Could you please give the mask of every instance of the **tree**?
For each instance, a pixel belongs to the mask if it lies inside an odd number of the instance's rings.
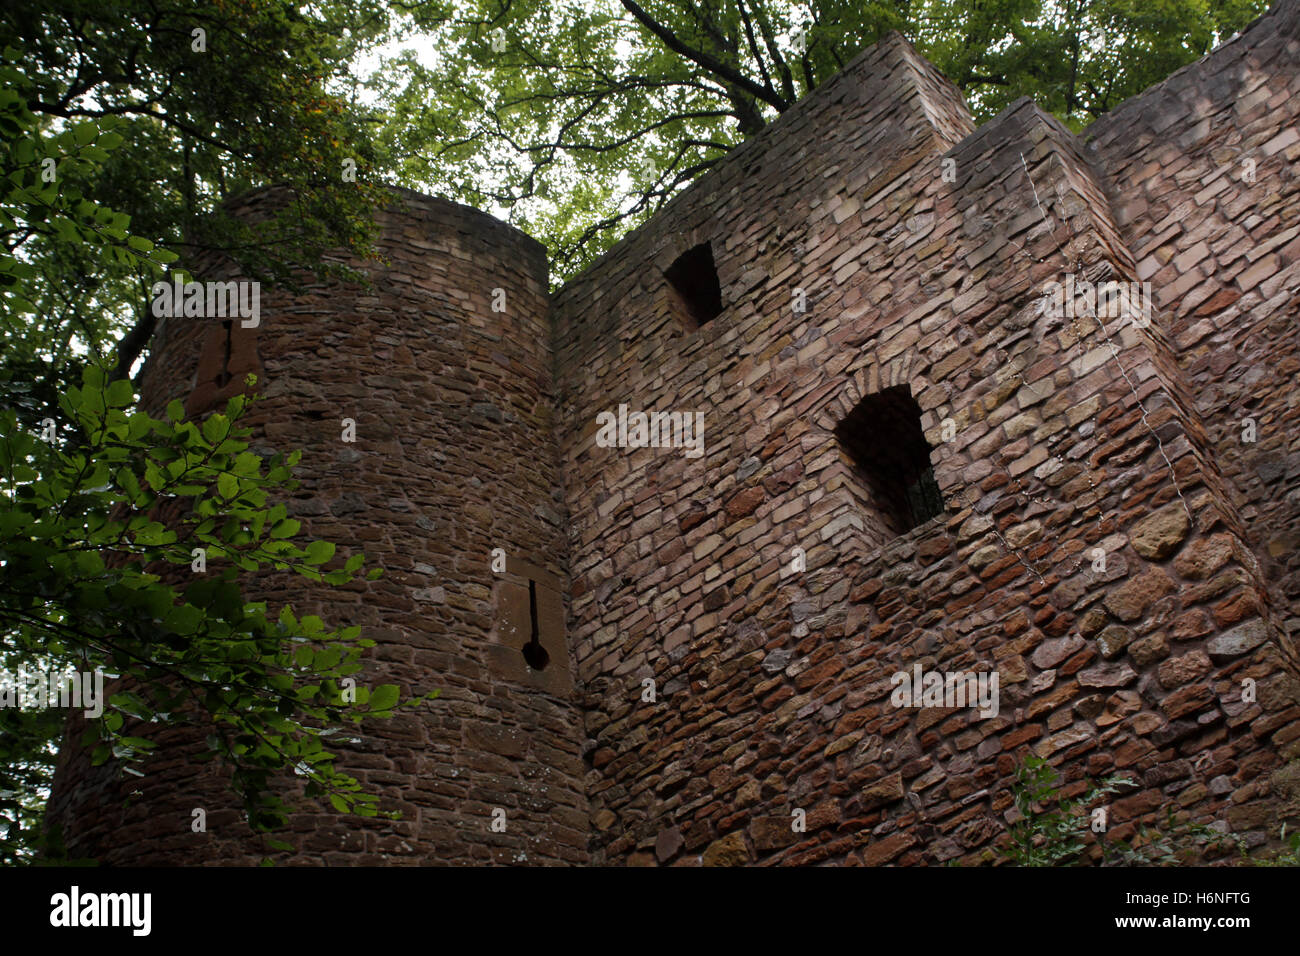
[[[339,248],[366,254],[373,231],[370,209],[383,201],[380,172],[374,169],[366,114],[351,103],[348,62],[387,30],[387,16],[380,0],[299,4],[274,2],[210,3],[205,0],[52,0],[38,4],[7,5],[0,14],[0,47],[22,50],[23,100],[45,133],[87,120],[115,118],[126,146],[99,157],[94,165],[71,165],[58,172],[89,200],[128,216],[133,231],[189,258],[206,249],[230,255],[251,279],[287,282],[295,264],[321,265],[322,251]],[[6,328],[0,346],[0,378],[30,382],[49,408],[63,388],[79,381],[83,356],[102,363],[112,359],[113,379],[130,376],[151,337],[155,319],[147,307],[150,273],[131,258],[116,262],[90,262],[79,243],[40,228],[40,209],[34,208],[4,237],[8,254],[21,247],[25,259],[37,266],[35,310],[23,328]],[[276,220],[253,226],[225,215],[221,201],[272,181],[288,188],[296,199]],[[343,179],[350,162],[359,169],[354,183]]]
[[[572,275],[748,137],[755,134],[890,30],[899,30],[965,94],[977,120],[986,120],[1024,94],[1077,129],[1198,57],[1266,8],[1266,0],[1062,0],[866,0],[597,0],[590,4],[542,0],[406,0],[409,36],[422,36],[434,52],[428,63],[411,51],[391,58],[370,83],[390,109],[377,149],[406,182],[479,207],[494,207],[549,246],[558,280]]]
[[[327,799],[338,810],[373,816],[383,812],[353,777],[334,769],[329,740],[345,726],[426,700],[428,695],[401,703],[395,685],[345,687],[362,666],[359,628],[327,628],[324,621],[245,599],[239,575],[267,571],[295,572],[326,585],[343,585],[360,575],[364,555],[336,556],[334,543],[293,541],[300,528],[277,500],[292,489],[296,454],[265,460],[248,448],[249,430],[238,425],[250,399],[239,395],[200,423],[185,421],[178,402],[159,420],[135,407],[135,392],[112,348],[115,336],[131,326],[127,306],[135,288],[145,289],[177,255],[134,233],[129,216],[100,204],[93,193],[111,191],[113,173],[144,159],[112,160],[142,127],[131,119],[138,106],[114,106],[110,95],[85,108],[66,96],[52,105],[33,60],[9,46],[0,59],[0,159],[0,320],[5,336],[0,372],[0,694],[7,696],[0,720],[0,862],[25,861],[58,848],[43,841],[38,822],[65,713],[20,708],[17,673],[103,672],[118,688],[86,732],[97,764],[114,758],[122,772],[137,773],[159,727],[189,724],[207,731],[205,757],[222,759],[254,829],[268,831],[283,823],[290,809],[269,787],[273,775],[292,771],[304,778],[307,796]],[[70,88],[81,88],[93,71],[79,65]],[[145,138],[156,160],[166,160],[168,150]],[[322,242],[327,228],[298,234]],[[285,246],[250,250],[279,256]],[[87,34],[85,47],[108,41]]]
[[[0,624],[6,680],[20,693],[19,672],[94,674],[123,680],[81,742],[94,745],[95,765],[115,757],[126,773],[154,746],[147,734],[161,726],[194,725],[208,731],[203,758],[222,757],[254,829],[270,830],[285,823],[289,807],[269,786],[273,773],[293,771],[306,779],[306,795],[327,797],[336,810],[375,816],[377,799],[349,775],[335,770],[328,741],[346,723],[391,716],[399,697],[396,685],[355,686],[364,647],[359,627],[328,630],[317,616],[296,617],[288,606],[276,614],[242,596],[239,573],[289,569],[317,581],[339,586],[355,579],[365,559],[358,553],[328,569],[337,548],[327,541],[293,542],[300,526],[273,497],[292,489],[291,470],[297,454],[266,461],[248,449],[249,430],[237,427],[247,399],[239,395],[200,424],[184,421],[181,402],[173,402],[164,420],[131,409],[135,396],[127,379],[107,382],[101,369],[89,366],[82,387],[69,389],[61,403],[79,428],[74,450],[65,451],[20,426],[13,411],[0,411]],[[48,784],[60,719],[10,706],[0,710],[5,732],[0,749],[0,861],[13,862],[47,848],[31,825],[40,812],[40,787]],[[167,565],[192,573],[168,574]]]

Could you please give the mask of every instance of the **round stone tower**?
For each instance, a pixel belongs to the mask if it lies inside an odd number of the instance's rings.
[[[196,417],[221,405],[254,372],[261,396],[248,416],[259,452],[303,450],[290,514],[302,521],[302,536],[336,541],[343,556],[365,551],[368,567],[383,567],[381,579],[331,589],[288,571],[244,579],[247,598],[322,616],[328,627],[359,625],[372,641],[358,684],[397,683],[410,695],[439,689],[440,699],[392,719],[365,722],[359,744],[338,748],[340,764],[403,816],[396,822],[336,814],[325,803],[291,817],[292,851],[272,858],[299,864],[584,862],[588,816],[583,789],[582,735],[564,632],[567,558],[558,458],[553,434],[552,355],[545,250],[523,233],[473,209],[404,190],[379,214],[378,261],[348,263],[367,272],[372,284],[308,281],[301,293],[262,288],[259,322],[171,317],[157,332],[142,384],[144,406],[155,415],[175,397]],[[57,774],[48,820],[61,828],[69,853],[111,864],[245,864],[269,855],[244,823],[217,767],[192,760],[198,738],[189,730],[167,731],[144,779],[121,778],[115,767],[91,768],[72,725]],[[262,217],[282,196],[273,188],[244,196],[233,207],[239,216]],[[193,262],[194,278],[205,282],[237,279],[233,265],[213,259]],[[206,833],[191,828],[195,807],[206,812]]]

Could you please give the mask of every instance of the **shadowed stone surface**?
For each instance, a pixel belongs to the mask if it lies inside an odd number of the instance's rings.
[[[1125,770],[1141,784],[1114,803],[1112,840],[1174,809],[1225,823],[1255,847],[1296,816],[1300,718],[1294,637],[1300,629],[1300,165],[1300,1],[1286,0],[1237,38],[1075,135],[1024,99],[976,130],[957,91],[894,34],[752,139],[548,299],[544,258],[531,240],[474,212],[409,193],[384,219],[387,256],[373,290],[332,288],[264,297],[262,329],[232,344],[231,363],[264,376],[269,399],[257,410],[267,443],[305,447],[306,488],[296,505],[313,534],[358,544],[391,570],[382,581],[339,594],[258,581],[266,599],[369,628],[378,641],[368,675],[445,694],[426,714],[375,728],[342,758],[408,817],[394,826],[317,812],[295,823],[293,863],[467,862],[671,865],[979,863],[1006,833],[1016,761],[1034,751],[1075,780]],[[78,850],[116,862],[248,862],[258,854],[180,744],[167,750],[136,811],[113,810],[124,789],[65,753],[51,811]],[[944,511],[900,535],[836,430],[863,400],[903,386],[914,400]],[[165,328],[144,377],[150,407],[181,394],[196,411],[219,398],[207,329]],[[704,452],[598,445],[599,414],[631,410],[704,414]],[[967,707],[894,706],[892,674],[922,670],[998,673],[998,716]],[[1072,284],[1151,283],[1151,320],[1046,297],[1067,276]],[[706,242],[716,270],[722,310],[701,323],[664,273]],[[547,669],[519,663],[532,634],[531,580]],[[189,834],[189,807],[209,806],[209,834]],[[356,418],[358,443],[338,442],[338,418]],[[488,571],[493,547],[510,554],[506,573]],[[507,832],[488,830],[492,808],[507,808]],[[507,312],[492,311],[493,289],[506,289]]]

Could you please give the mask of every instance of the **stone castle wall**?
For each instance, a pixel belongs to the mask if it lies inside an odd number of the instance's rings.
[[[560,437],[569,489],[574,582],[571,627],[592,750],[593,859],[606,862],[973,863],[1015,817],[1010,794],[1014,757],[1029,749],[1060,764],[1071,781],[1124,771],[1141,784],[1113,806],[1114,837],[1168,806],[1235,823],[1255,843],[1278,811],[1268,778],[1294,736],[1300,715],[1275,651],[1287,646],[1219,460],[1243,455],[1211,433],[1165,313],[1177,312],[1163,285],[1150,330],[1124,315],[1107,322],[1051,314],[1043,305],[1043,286],[1071,274],[1097,282],[1138,278],[1133,209],[1117,222],[1110,168],[1027,100],[970,135],[956,94],[894,37],[853,62],[839,79],[760,135],[556,296],[561,393]],[[947,513],[901,536],[884,532],[852,486],[836,428],[864,396],[905,384],[920,407]],[[599,449],[593,439],[596,412],[619,403],[646,410],[704,410],[708,455],[694,461],[671,449]],[[892,673],[997,669],[1003,690],[997,718],[938,708],[901,710],[890,703]],[[726,306],[700,329],[684,328],[657,292],[664,269],[683,248],[710,240]],[[1256,45],[1246,38],[1183,72],[1199,77],[1217,67],[1269,78],[1281,64],[1242,53]],[[1255,29],[1260,36],[1295,77],[1296,30],[1275,20]],[[1263,685],[1258,704],[1240,702],[1243,676]],[[660,689],[657,704],[641,699],[646,676]],[[1289,113],[1271,112],[1272,137],[1287,127]],[[1106,571],[1093,571],[1092,548],[1105,549]],[[807,832],[791,829],[794,810],[806,811]],[[794,289],[806,291],[807,312],[793,308]],[[795,548],[805,551],[807,571],[793,571]]]
[[[519,633],[502,633],[521,590],[528,615],[528,576],[542,582],[543,614],[561,618],[566,556],[552,420],[550,329],[547,319],[547,268],[542,247],[488,215],[406,191],[381,216],[383,265],[367,264],[373,286],[309,282],[303,295],[264,290],[260,328],[234,326],[227,360],[223,330],[209,322],[171,320],[157,337],[142,385],[145,404],[156,412],[174,397],[186,398],[190,414],[201,414],[235,391],[248,371],[258,374],[261,399],[248,416],[263,451],[305,449],[290,513],[303,522],[302,535],[343,543],[338,560],[357,550],[386,572],[378,581],[325,589],[291,573],[270,573],[245,585],[248,596],[321,616],[331,628],[362,624],[363,636],[376,641],[359,684],[398,683],[407,694],[441,691],[441,698],[414,714],[367,723],[357,745],[340,745],[339,765],[384,795],[384,804],[403,813],[400,823],[347,817],[316,808],[293,819],[295,853],[276,857],[290,863],[460,862],[467,863],[583,862],[588,857],[578,714],[563,665],[535,673],[516,663]],[[255,862],[267,854],[249,836],[220,781],[191,761],[185,741],[172,740],[143,782],[140,804],[119,816],[108,809],[122,792],[107,773],[61,766],[51,813],[67,830],[69,849],[111,862]],[[493,575],[488,556],[495,547],[510,554],[509,574]],[[190,832],[192,807],[208,810],[208,833]],[[227,278],[219,262],[195,264],[199,277]],[[495,807],[507,811],[505,833],[488,829]],[[275,194],[260,193],[244,204],[250,217]],[[356,442],[342,442],[343,418],[355,421]],[[504,313],[491,309],[496,288],[507,289]],[[231,381],[219,386],[223,363]]]
[[[1297,333],[1300,2],[1284,0],[1247,32],[1076,135],[1024,99],[976,130],[958,92],[896,34],[869,49],[547,300],[545,262],[532,240],[471,211],[409,193],[388,216],[374,290],[313,286],[305,297],[275,293],[256,338],[224,348],[212,330],[168,330],[155,346],[144,388],[151,405],[184,393],[196,413],[223,394],[216,366],[264,375],[267,398],[255,411],[268,444],[305,447],[297,511],[314,535],[357,544],[389,571],[381,581],[337,595],[265,582],[263,595],[375,636],[374,680],[444,691],[424,716],[381,725],[347,759],[407,817],[397,826],[323,814],[301,819],[294,862],[590,862],[602,864],[927,864],[986,861],[1016,813],[1010,793],[1017,761],[1030,751],[1053,761],[1073,793],[1114,772],[1137,782],[1109,807],[1112,840],[1178,809],[1261,846],[1300,813],[1300,702],[1293,637],[1300,622],[1300,460]],[[112,861],[238,861],[252,856],[231,815],[202,842],[187,833],[196,783],[178,748],[145,804],[174,803],[186,833],[162,839],[137,815],[138,841]],[[892,675],[914,669],[998,674],[999,711],[894,705]],[[675,447],[604,447],[600,416],[625,411],[703,414],[703,455]],[[899,467],[921,432],[944,509],[910,528],[874,466]],[[1155,308],[1100,314],[1083,299],[1050,305],[1044,290],[1065,284],[1151,283]],[[54,804],[93,850],[108,829],[75,811],[109,786],[83,767],[64,767]],[[678,269],[716,270],[720,311],[700,308]],[[539,603],[545,669],[524,661],[530,585]],[[339,444],[337,417],[357,419],[358,443]],[[491,574],[487,554],[498,546],[510,555],[506,574]],[[500,805],[512,823],[492,834],[486,815]],[[1241,441],[1248,416],[1259,440]]]
[[[1117,221],[1136,260],[1139,278],[1152,282],[1170,340],[1224,473],[1229,477],[1253,546],[1281,606],[1289,606],[1288,631],[1300,628],[1294,609],[1300,594],[1300,455],[1296,437],[1300,406],[1294,377],[1300,370],[1300,337],[1295,333],[1300,283],[1300,149],[1300,81],[1295,65],[1300,6],[1280,6],[1256,27],[1103,118],[1087,130],[1088,155],[1106,168]],[[1243,422],[1255,420],[1258,442],[1243,444]]]

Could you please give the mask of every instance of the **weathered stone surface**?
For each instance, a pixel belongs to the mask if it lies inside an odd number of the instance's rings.
[[[1169,647],[1166,637],[1161,633],[1155,633],[1144,637],[1132,643],[1129,647],[1129,654],[1134,664],[1145,670],[1149,669],[1152,665],[1168,656],[1169,652]]]
[[[1171,689],[1201,678],[1210,672],[1212,665],[1209,657],[1202,650],[1194,650],[1185,655],[1165,660],[1158,669],[1158,678],[1163,687]]]
[[[871,866],[883,865],[892,861],[905,850],[917,843],[917,837],[904,830],[868,844],[862,853],[864,863]]]
[[[1120,655],[1133,639],[1133,633],[1131,629],[1122,626],[1114,625],[1104,629],[1096,638],[1098,647],[1104,659],[1112,659]]]
[[[1135,524],[1130,532],[1130,544],[1142,557],[1152,560],[1162,560],[1172,555],[1186,538],[1191,526],[1186,506],[1178,501],[1148,516]]]
[[[1125,718],[1138,712],[1142,704],[1140,695],[1131,691],[1120,691],[1111,695],[1107,700],[1103,711],[1096,719],[1097,727],[1103,728],[1119,722]]]
[[[1060,750],[1080,744],[1092,739],[1095,735],[1089,729],[1082,727],[1075,727],[1047,737],[1033,748],[1040,757],[1048,757]]]
[[[659,862],[666,862],[676,855],[682,847],[684,842],[682,835],[679,829],[675,827],[670,827],[660,832],[655,843],[655,855]]]
[[[1207,644],[1207,651],[1212,659],[1226,659],[1242,655],[1261,645],[1268,638],[1267,625],[1261,619],[1253,619],[1237,626],[1210,640]]]
[[[755,849],[761,852],[787,847],[795,843],[800,836],[792,829],[792,817],[763,817],[753,821],[750,827],[750,833]]]
[[[1206,685],[1198,683],[1188,685],[1169,694],[1161,703],[1161,708],[1171,720],[1202,711],[1208,707],[1215,699],[1212,690]]]
[[[901,773],[895,773],[874,782],[863,788],[861,795],[862,803],[865,810],[902,799],[904,792]]]
[[[1118,619],[1127,623],[1140,619],[1152,602],[1176,589],[1170,577],[1158,568],[1152,568],[1141,574],[1125,581],[1120,586],[1107,594],[1103,602],[1105,607]]]
[[[541,247],[485,215],[410,194],[384,218],[372,288],[323,283],[265,297],[258,331],[171,322],[159,333],[141,381],[147,408],[179,396],[196,412],[222,399],[224,375],[256,371],[269,396],[253,410],[259,443],[305,447],[295,511],[308,533],[354,545],[386,569],[384,579],[337,590],[267,579],[255,595],[379,634],[364,679],[445,693],[417,714],[364,726],[364,744],[341,755],[404,819],[360,821],[321,809],[286,862],[672,864],[978,862],[1002,835],[1016,760],[1026,747],[1055,759],[1071,781],[1131,768],[1146,789],[1123,799],[1124,819],[1156,821],[1166,807],[1230,821],[1262,841],[1282,799],[1264,784],[1300,741],[1268,623],[1300,617],[1300,465],[1290,444],[1300,425],[1294,270],[1300,255],[1298,0],[1285,0],[1272,15],[1076,136],[1026,101],[975,131],[960,94],[893,34],[745,144],[551,296]],[[233,823],[186,843],[160,823],[222,799],[174,756],[149,799],[122,810],[125,785],[70,754],[63,761],[50,816],[103,862],[257,862],[262,849]],[[1000,713],[891,703],[890,675],[914,669],[1000,674]],[[1153,332],[1120,315],[1083,321],[1050,303],[1050,282],[1149,281]],[[598,445],[597,415],[633,411],[703,415],[702,449]],[[668,275],[684,254],[706,243],[716,269],[722,312],[701,322]],[[926,454],[944,509],[915,527],[909,488]],[[546,666],[531,665],[534,598]],[[1247,673],[1259,681],[1257,703],[1233,699]],[[789,829],[791,807],[809,807],[807,836]],[[510,570],[497,576],[487,562],[497,546],[509,552]],[[340,418],[356,420],[358,442],[339,442]],[[495,807],[510,810],[505,833],[486,827]]]
[[[1181,577],[1191,580],[1204,580],[1209,578],[1228,562],[1232,555],[1232,540],[1230,535],[1223,533],[1195,540],[1177,556],[1174,562],[1174,568]]]
[[[1272,773],[1270,777],[1271,789],[1279,796],[1278,818],[1290,818],[1300,812],[1300,759],[1293,759]]]
[[[726,503],[725,510],[728,517],[734,521],[752,513],[766,499],[766,493],[762,487],[752,487],[744,490],[735,495]]]
[[[1081,671],[1076,676],[1081,687],[1114,687],[1123,686],[1129,683],[1137,677],[1137,672],[1125,662],[1101,664]]]
[[[745,841],[743,832],[736,831],[715,841],[708,846],[703,855],[702,861],[704,866],[738,866],[745,865],[750,862],[751,856]]]
[[[1077,635],[1070,635],[1065,637],[1048,640],[1042,643],[1031,657],[1031,664],[1040,669],[1050,669],[1056,667],[1073,654],[1085,646],[1085,641]]]

